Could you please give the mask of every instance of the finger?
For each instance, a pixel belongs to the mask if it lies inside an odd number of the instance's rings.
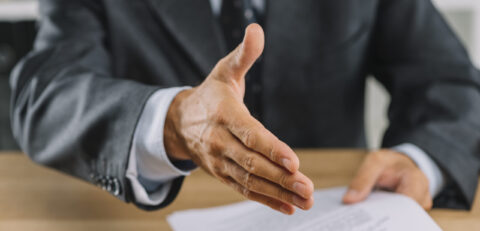
[[[433,200],[430,194],[428,193],[425,198],[422,204],[422,206],[424,209],[428,211],[432,209],[433,205]]]
[[[397,168],[385,168],[381,175],[378,179],[375,185],[383,190],[391,191],[395,191],[395,190],[400,183],[401,177],[402,177]]]
[[[415,200],[420,205],[425,209],[428,209],[432,205],[429,203],[431,200],[429,189],[428,186],[428,181],[420,171],[410,171],[405,173],[402,178],[396,190],[396,192],[407,196]]]
[[[237,48],[226,57],[225,64],[229,66],[233,71],[234,76],[237,80],[245,75],[254,63],[262,53],[264,48],[264,33],[262,28],[257,24],[251,24],[246,28],[243,41]]]
[[[242,167],[244,171],[265,179],[301,196],[306,199],[308,199],[312,196],[314,188],[313,183],[310,179],[300,172],[298,171],[293,174],[272,162],[256,152],[250,150],[240,143],[239,142],[235,142],[228,145],[228,147],[225,151],[224,155],[233,160],[236,164]],[[229,134],[225,136],[231,135]]]
[[[291,148],[283,142],[281,141],[269,131],[258,121],[250,115],[246,109],[240,108],[235,108],[225,122],[227,129],[247,147],[252,150],[262,154],[262,155],[293,173],[297,171],[299,167],[299,160],[297,156]]]
[[[381,174],[384,169],[385,162],[381,154],[374,153],[367,156],[364,162],[363,162],[356,175],[350,184],[349,188],[346,194],[344,195],[343,200],[344,203],[355,203],[363,200],[369,195],[376,183]]]
[[[291,204],[285,203],[279,200],[257,193],[250,191],[238,183],[233,179],[229,177],[224,178],[224,182],[234,189],[236,191],[246,197],[247,199],[261,203],[273,209],[281,212],[285,214],[290,215],[294,213],[295,209]]]
[[[258,193],[268,197],[274,198],[283,202],[293,204],[305,210],[310,209],[313,205],[313,198],[311,197],[305,199],[296,195],[288,190],[262,178],[261,178],[249,173],[232,161],[227,161],[227,166],[225,174],[230,176],[238,183],[250,191]]]
[[[251,24],[246,28],[244,38],[241,44],[234,50],[221,60],[214,70],[225,74],[217,75],[222,78],[231,78],[236,81],[242,80],[245,75],[254,63],[262,53],[264,48],[264,33],[262,28],[260,25],[253,23],[255,24]]]

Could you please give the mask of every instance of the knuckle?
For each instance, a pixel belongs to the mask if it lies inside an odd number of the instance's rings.
[[[254,177],[253,177],[248,173],[246,173],[244,177],[244,187],[250,190],[254,189],[255,186]]]
[[[210,150],[215,153],[221,152],[224,148],[223,143],[221,141],[217,140],[210,142]]]
[[[278,180],[279,178],[279,183],[282,187],[286,187],[288,183],[288,179],[289,181],[287,174],[283,174],[283,173],[279,175]]]
[[[289,195],[284,189],[280,188],[278,188],[277,191],[277,196],[280,200],[285,201],[291,201],[291,197],[289,197]]]
[[[237,183],[236,183],[234,179],[228,176],[224,178],[227,182],[227,186],[228,185],[232,188],[237,192],[241,194],[243,189],[243,187]]]
[[[218,160],[216,160],[212,165],[212,169],[213,173],[217,174],[218,175],[223,174],[224,170],[224,163],[222,161]]]
[[[252,195],[251,196],[251,191],[246,188],[244,188],[241,190],[241,194],[245,197],[249,199],[251,199]]]
[[[241,194],[243,194],[243,187],[236,183],[233,183],[233,179],[232,182],[229,182],[231,187],[236,191]]]
[[[269,158],[274,161],[276,161],[278,159],[277,156],[275,145],[271,145],[271,147],[269,149]]]
[[[256,129],[251,127],[252,128],[249,128],[245,129],[243,137],[244,137],[243,140],[244,144],[248,147],[251,148],[255,147],[257,140],[257,134]]]
[[[245,168],[248,172],[255,172],[256,168],[256,161],[254,156],[252,155],[247,155],[244,159],[243,163]]]
[[[221,152],[225,149],[224,144],[217,134],[215,134],[217,133],[212,131],[207,134],[206,147],[208,153],[211,154],[217,154]]]
[[[244,195],[244,188],[241,186],[235,183],[231,183],[230,186],[237,192],[242,195]]]

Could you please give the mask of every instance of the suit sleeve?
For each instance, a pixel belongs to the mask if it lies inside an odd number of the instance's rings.
[[[11,116],[14,135],[22,149],[36,162],[90,182],[108,191],[121,200],[134,202],[130,184],[126,177],[126,168],[128,164],[128,156],[135,128],[147,99],[160,87],[146,85],[115,76],[111,70],[111,61],[105,29],[102,20],[103,9],[100,1],[42,0],[40,4],[40,13],[39,30],[33,51],[18,64],[11,76],[11,86],[13,90]],[[164,207],[172,201],[179,189],[184,177],[179,177],[172,182],[172,188],[162,203],[154,208]]]
[[[411,143],[421,148],[439,165],[446,175],[447,185],[434,202],[435,207],[443,207],[469,209],[472,205],[477,185],[480,162],[480,74],[470,60],[464,47],[442,17],[429,0],[384,0],[379,2],[375,27],[372,39],[372,71],[375,76],[388,90],[392,99],[388,114],[390,125],[384,136],[383,146],[389,147],[403,143]]]

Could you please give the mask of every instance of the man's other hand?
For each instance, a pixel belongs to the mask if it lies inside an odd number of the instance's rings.
[[[204,82],[197,87],[182,92],[177,95],[170,106],[165,123],[165,147],[170,157],[176,159],[191,159],[209,173],[251,200],[257,201],[286,214],[292,214],[295,210],[294,205],[303,209],[310,209],[313,204],[313,182],[299,171],[299,161],[292,149],[266,129],[261,123],[252,117],[243,102],[245,91],[245,83],[244,76],[264,50],[264,32],[258,24],[252,24],[246,28],[244,40],[235,50],[219,61]]]
[[[349,187],[349,189],[343,198],[343,202],[348,204],[358,202],[365,199],[375,187],[403,194],[413,199],[426,210],[432,209],[432,199],[429,190],[429,183],[427,178],[424,174],[408,156],[391,150],[379,150],[368,154]]]

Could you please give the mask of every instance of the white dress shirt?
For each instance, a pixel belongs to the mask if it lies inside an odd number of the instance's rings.
[[[163,139],[164,124],[167,112],[172,101],[179,92],[189,87],[175,87],[173,88],[161,89],[154,93],[147,101],[136,128],[133,139],[133,144],[130,153],[126,176],[130,180],[132,187],[135,200],[139,203],[153,206],[162,203],[170,190],[173,179],[182,176],[187,176],[192,169],[192,164],[177,163],[176,166],[170,161],[165,150]],[[428,179],[430,192],[433,198],[444,187],[444,178],[441,171],[434,161],[422,150],[415,145],[406,143],[393,147],[393,149],[410,157],[424,173]],[[218,16],[220,12],[222,0],[210,0],[214,15]],[[252,0],[252,5],[261,12],[265,9],[264,0]]]

